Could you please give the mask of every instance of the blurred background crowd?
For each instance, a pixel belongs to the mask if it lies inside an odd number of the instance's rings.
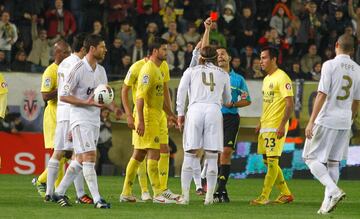
[[[202,21],[211,15],[213,21],[209,44],[227,47],[231,52],[233,69],[247,79],[262,79],[265,75],[260,69],[259,50],[264,46],[272,46],[278,48],[280,52],[278,59],[280,65],[292,79],[319,80],[321,67],[323,62],[334,57],[334,48],[337,37],[343,33],[353,35],[356,46],[359,42],[357,37],[360,36],[360,8],[357,0],[241,0],[0,0],[0,71],[33,72],[42,72],[52,62],[52,47],[61,37],[71,43],[73,36],[77,33],[84,32],[100,34],[106,41],[108,50],[106,58],[103,62],[110,80],[116,80],[124,78],[131,64],[145,56],[147,46],[157,35],[169,41],[169,51],[167,59],[172,76],[180,77],[191,61],[192,52],[201,37],[203,30]],[[360,64],[360,47],[356,47],[353,58]]]

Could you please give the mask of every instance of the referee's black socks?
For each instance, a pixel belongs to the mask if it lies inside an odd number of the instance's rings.
[[[226,191],[226,185],[229,177],[230,171],[230,165],[221,165],[220,168],[218,179],[218,187],[217,192],[220,193],[221,193]]]

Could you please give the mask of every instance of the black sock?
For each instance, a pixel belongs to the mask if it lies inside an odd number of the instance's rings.
[[[221,165],[218,179],[218,187],[217,192],[221,193],[226,191],[226,185],[229,177],[230,171],[230,165]]]

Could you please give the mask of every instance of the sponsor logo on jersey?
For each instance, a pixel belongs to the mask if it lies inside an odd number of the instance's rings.
[[[242,91],[241,96],[242,101],[243,99],[247,99],[248,95],[248,93],[247,92],[243,92]]]
[[[93,93],[94,89],[95,88],[92,88],[88,87],[87,91],[87,95],[91,95]]]
[[[40,102],[37,92],[33,90],[25,90],[23,94],[24,96],[20,105],[20,113],[23,118],[28,121],[32,121],[36,119],[39,116],[41,107],[40,106],[39,104]]]

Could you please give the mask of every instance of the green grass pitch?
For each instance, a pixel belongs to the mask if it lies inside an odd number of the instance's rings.
[[[316,212],[320,206],[323,195],[323,188],[316,180],[292,180],[288,182],[290,188],[295,196],[295,201],[290,204],[284,205],[250,206],[248,201],[258,196],[262,187],[262,179],[229,180],[228,190],[231,198],[231,202],[227,204],[215,204],[211,206],[204,206],[202,201],[203,197],[196,196],[193,188],[189,206],[182,206],[174,204],[166,205],[147,203],[119,203],[119,195],[122,189],[123,177],[99,177],[99,184],[100,192],[105,199],[112,204],[111,209],[94,209],[92,205],[78,205],[74,204],[74,191],[73,186],[67,191],[74,206],[67,208],[62,208],[54,203],[44,203],[31,183],[32,176],[8,175],[0,175],[0,218],[44,218],[48,219],[59,218],[138,218],[145,219],[156,218],[154,219],[163,218],[169,219],[178,218],[189,218],[193,219],[202,218],[212,218],[216,219],[239,218],[251,219],[260,218],[282,218],[286,219],[295,218],[303,219],[314,218],[360,218],[360,181],[340,181],[340,186],[347,193],[347,197],[337,208],[334,212],[329,215],[323,216],[318,216]],[[175,193],[180,193],[180,178],[169,178],[169,186]],[[139,188],[137,184],[134,187],[135,194],[139,197]],[[271,195],[274,199],[278,194],[276,187]]]

